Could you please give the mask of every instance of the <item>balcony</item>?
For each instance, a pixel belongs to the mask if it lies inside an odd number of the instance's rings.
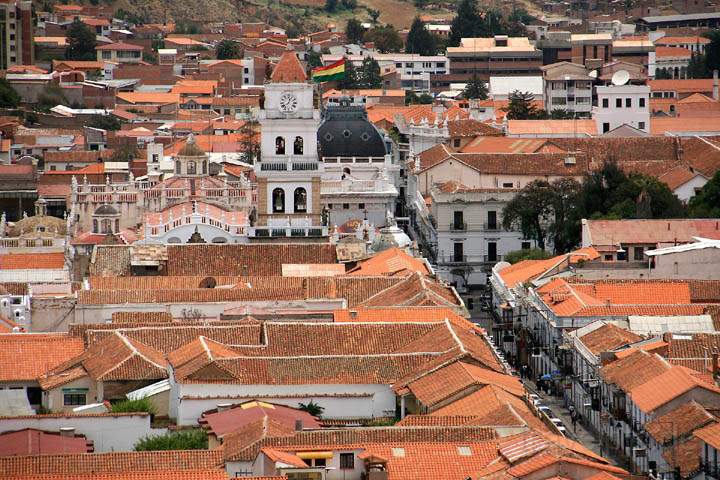
[[[463,222],[456,222],[450,224],[449,229],[452,232],[456,232],[460,231],[462,232],[467,231],[467,223]]]
[[[501,255],[496,255],[492,256],[488,255],[484,255],[483,258],[483,262],[486,263],[490,263],[494,264],[498,262],[502,261],[503,256]]]
[[[287,238],[310,237],[323,237],[328,235],[327,227],[313,226],[290,226],[286,227],[252,227],[248,228],[249,237],[268,238]]]
[[[489,222],[491,223],[486,222],[484,223],[483,224],[483,231],[498,231],[502,229],[500,224],[496,222]]]

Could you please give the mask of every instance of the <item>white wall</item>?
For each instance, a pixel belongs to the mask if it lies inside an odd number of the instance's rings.
[[[675,189],[673,193],[677,195],[679,199],[686,202],[696,195],[696,189],[702,188],[708,181],[708,179],[700,175],[696,175],[695,177],[690,180],[686,183]]]
[[[608,132],[625,124],[646,132],[650,132],[649,100],[650,92],[650,86],[625,85],[619,86],[613,85],[609,86],[600,86],[596,87],[598,106],[593,109],[593,116],[596,122],[598,134],[602,134],[604,130],[603,126],[605,123],[609,124]],[[644,106],[640,106],[640,99],[644,99]],[[620,107],[617,106],[617,99],[621,102]],[[603,100],[608,99],[606,108]],[[626,107],[628,99],[632,104]]]
[[[45,431],[56,432],[65,427],[75,427],[75,434],[82,434],[88,439],[93,441],[96,452],[124,451],[132,451],[135,443],[143,437],[148,435],[164,433],[164,430],[152,431],[150,424],[150,414],[117,414],[55,415],[51,414],[28,417],[0,417],[0,432],[16,431],[26,428],[33,428]]]
[[[230,384],[179,384],[177,393],[171,389],[170,409],[171,413],[177,410],[177,425],[194,425],[203,412],[216,408],[218,403],[232,402],[236,403],[257,398],[298,408],[299,403],[306,403],[312,400],[324,408],[323,418],[367,418],[393,416],[395,412],[395,395],[389,385],[348,385],[334,384],[312,385],[252,385]],[[338,394],[347,396],[333,396]]]

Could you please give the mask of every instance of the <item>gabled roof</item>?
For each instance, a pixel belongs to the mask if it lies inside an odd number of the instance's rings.
[[[39,376],[78,355],[82,353],[84,349],[83,341],[79,338],[75,338],[62,333],[50,333],[46,334],[36,333],[10,334],[0,334],[0,365],[5,365],[0,370],[0,381],[5,382],[21,381],[32,382]]]
[[[369,258],[359,262],[356,267],[348,272],[349,275],[408,275],[415,272],[427,275],[431,273],[426,263],[422,260],[410,255],[400,248],[394,247],[376,254]]]
[[[304,411],[286,406],[260,401],[249,401],[233,406],[227,410],[206,412],[199,418],[199,423],[213,434],[219,438],[238,430],[242,428],[249,423],[266,418],[286,427],[287,429],[292,430],[296,429],[297,422],[301,422],[301,429],[312,429],[321,427],[316,418]]]
[[[653,419],[646,423],[644,427],[647,432],[661,445],[672,439],[682,439],[697,429],[701,428],[711,423],[716,423],[716,418],[712,415],[701,405],[694,401],[682,405],[666,414]]]
[[[113,43],[99,46],[95,49],[103,51],[107,50],[126,51],[142,51],[144,47],[137,45],[124,43],[122,42]]]
[[[615,384],[618,388],[626,393],[669,370],[671,366],[669,363],[657,354],[651,354],[643,350],[636,350],[632,354],[601,367],[601,375],[606,383],[611,384]]]
[[[593,247],[588,248],[582,248],[569,253],[561,255],[544,260],[524,260],[500,269],[498,274],[508,288],[512,288],[518,285],[535,279],[545,274],[566,266],[570,264],[593,260],[599,258],[599,254]]]
[[[590,352],[597,356],[602,352],[616,349],[642,340],[641,336],[610,323],[604,325],[581,337],[580,340]]]
[[[694,389],[699,388],[720,396],[720,388],[700,378],[700,373],[681,366],[674,366],[656,377],[643,384],[636,387],[629,392],[629,396],[638,408],[644,412],[648,413],[652,412],[659,407],[684,394]]]
[[[307,79],[307,75],[295,52],[287,50],[282,55],[274,69],[270,78],[273,83],[304,83]]]

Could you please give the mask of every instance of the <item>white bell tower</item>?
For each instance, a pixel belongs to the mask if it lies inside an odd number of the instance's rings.
[[[313,105],[313,87],[306,82],[305,71],[294,52],[288,51],[281,58],[272,75],[272,83],[265,84],[265,105],[260,117],[261,131],[261,159],[255,166],[255,172],[258,182],[257,222],[251,232],[256,237],[318,237],[327,235],[327,227],[323,226],[320,197],[320,186],[323,164],[319,161],[317,147],[317,132],[320,122],[320,113]]]

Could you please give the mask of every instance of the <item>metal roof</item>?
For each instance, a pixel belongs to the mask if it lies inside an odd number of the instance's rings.
[[[677,333],[710,333],[715,332],[713,321],[711,315],[683,316],[631,316],[628,317],[629,330],[637,334],[660,334],[668,332]]]

